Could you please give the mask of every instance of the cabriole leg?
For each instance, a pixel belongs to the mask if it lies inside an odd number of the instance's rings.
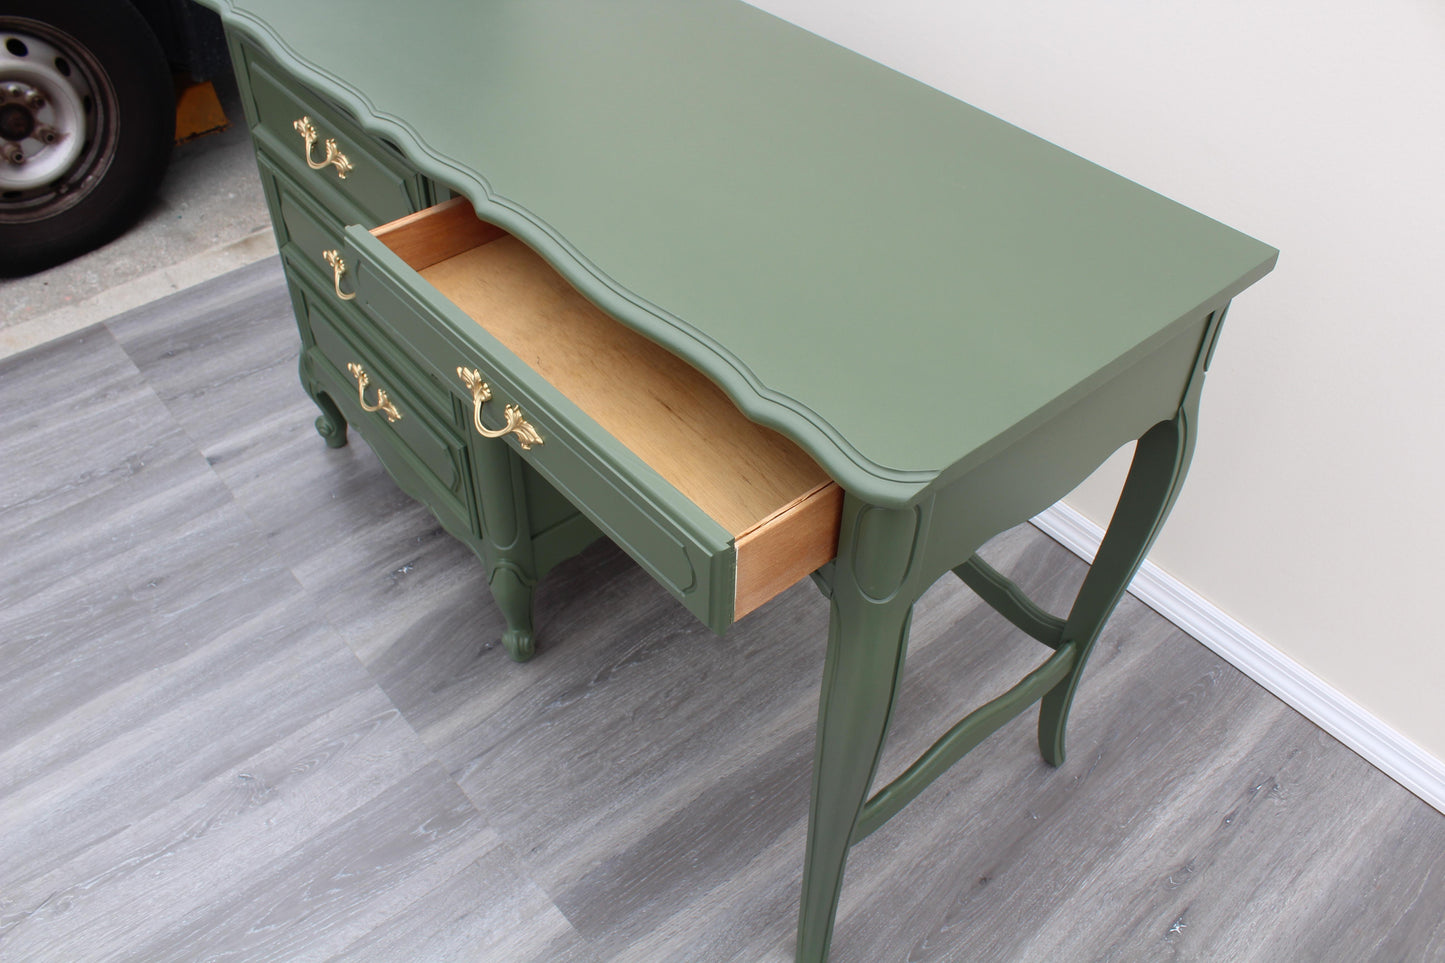
[[[344,447],[347,443],[347,421],[328,394],[321,392],[314,392],[310,395],[322,412],[314,424],[318,433],[330,448]]]
[[[801,963],[821,963],[827,956],[847,854],[881,754],[902,673],[913,597],[906,583],[918,529],[917,510],[886,511],[857,504],[850,496],[844,507],[839,559],[833,574],[830,630],[820,701],[796,959]]]
[[[1074,603],[1063,632],[1063,639],[1075,641],[1080,655],[1068,675],[1044,697],[1040,705],[1039,742],[1042,757],[1054,767],[1062,764],[1065,757],[1065,733],[1072,700],[1089,654],[1104,625],[1122,597],[1166,519],[1184,479],[1193,450],[1192,412],[1185,410],[1171,421],[1159,423],[1138,441],[1130,470],[1104,539]]]
[[[312,381],[306,356],[303,351],[299,364],[301,383],[321,412],[315,423],[316,430],[330,448],[338,448],[347,445],[347,420],[329,395]]]
[[[528,523],[528,510],[522,464],[519,457],[500,441],[474,438],[469,448],[478,497],[490,588],[496,604],[507,623],[501,641],[509,656],[516,661],[526,661],[535,655],[535,639],[533,623],[533,595],[537,580],[535,560]]]
[[[495,601],[507,624],[507,628],[502,637],[502,642],[509,656],[516,662],[529,660],[535,654],[535,640],[533,626],[533,600],[535,581],[513,565],[502,563],[493,570],[490,580],[490,585]]]

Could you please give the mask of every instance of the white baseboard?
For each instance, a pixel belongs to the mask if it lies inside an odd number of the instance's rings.
[[[1130,585],[1130,593],[1217,654],[1438,811],[1445,813],[1445,763],[1434,758],[1344,695],[1315,676],[1171,576],[1146,560]],[[1086,561],[1091,561],[1103,536],[1102,528],[1061,502],[1032,519],[1035,526]]]

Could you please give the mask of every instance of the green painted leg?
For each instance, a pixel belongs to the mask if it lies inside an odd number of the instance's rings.
[[[882,750],[903,667],[913,596],[905,585],[919,515],[912,510],[885,511],[857,505],[850,497],[845,507],[840,547],[844,546],[834,570],[830,629],[820,702],[796,959],[801,963],[821,963],[827,956],[848,850],[855,833]]]
[[[328,394],[316,386],[312,380],[307,354],[303,351],[299,359],[300,380],[308,394],[321,411],[321,415],[315,421],[316,430],[330,448],[339,448],[347,445],[347,420]]]
[[[535,640],[533,628],[533,599],[535,582],[514,566],[503,562],[495,568],[491,576],[490,585],[496,603],[507,623],[507,628],[502,637],[502,642],[509,656],[516,662],[528,661],[535,653]]]
[[[311,396],[323,413],[315,421],[316,430],[330,448],[344,447],[347,443],[347,422],[344,416],[326,393],[316,393]]]
[[[528,521],[529,515],[522,463],[519,456],[500,441],[484,442],[475,441],[469,447],[474,481],[481,510],[480,519],[491,588],[494,599],[506,622],[502,642],[509,656],[517,662],[530,660],[536,652],[533,622],[533,598],[537,569]]]
[[[1068,617],[1062,637],[1077,644],[1079,655],[1071,671],[1040,701],[1039,744],[1044,760],[1054,766],[1062,765],[1065,755],[1065,731],[1072,700],[1089,654],[1104,625],[1122,597],[1166,519],[1184,479],[1193,450],[1192,411],[1183,411],[1172,421],[1157,424],[1139,440],[1127,479],[1105,536]]]

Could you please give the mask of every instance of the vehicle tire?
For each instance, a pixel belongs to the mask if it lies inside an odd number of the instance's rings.
[[[167,164],[174,135],[175,98],[168,65],[158,41],[143,17],[126,0],[7,0],[0,9],[0,276],[16,276],[54,265],[107,242],[129,227],[149,205]]]

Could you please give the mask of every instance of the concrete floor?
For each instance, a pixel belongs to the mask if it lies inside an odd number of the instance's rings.
[[[242,109],[232,81],[228,77],[215,80],[230,128],[177,146],[155,202],[138,224],[116,241],[64,264],[22,279],[0,280],[0,357],[12,355],[275,253],[275,246]]]

